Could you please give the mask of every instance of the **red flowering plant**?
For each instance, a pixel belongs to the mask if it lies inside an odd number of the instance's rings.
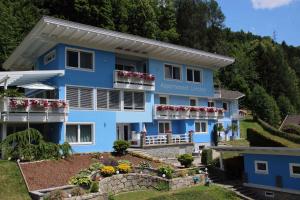
[[[25,99],[26,100],[20,99],[10,99],[9,106],[12,108],[17,108],[21,107],[27,109],[25,108],[29,107],[30,103],[29,100]]]
[[[30,104],[34,107],[39,108],[47,108],[48,106],[48,101],[46,100],[38,100],[32,99],[34,100],[30,100]]]
[[[219,108],[218,110],[218,114],[223,114],[224,110],[225,109]]]
[[[176,107],[176,111],[187,111],[188,109],[188,107],[180,106],[178,107]]]
[[[156,110],[157,108],[157,111],[164,111],[168,110],[168,106],[158,105],[160,106],[157,106]]]
[[[155,76],[151,74],[147,74],[144,79],[150,81],[154,81],[155,80]]]
[[[168,110],[170,111],[174,111],[175,110],[174,106],[168,106]]]
[[[206,108],[204,107],[200,107],[198,110],[201,112],[205,112],[206,110]]]
[[[191,107],[190,110],[190,111],[195,112],[199,110],[195,107]]]
[[[213,113],[217,111],[213,108],[211,107],[206,109],[208,110],[206,111],[209,113]]]
[[[54,101],[51,103],[51,107],[56,109],[61,108],[66,108],[67,107],[67,103],[65,101],[59,100],[58,101]]]

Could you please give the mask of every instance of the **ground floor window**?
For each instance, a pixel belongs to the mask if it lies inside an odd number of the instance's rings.
[[[196,121],[195,124],[195,133],[206,133],[208,132],[207,128],[208,129],[207,127],[208,125],[206,121]]]
[[[91,144],[93,141],[93,124],[88,124],[82,123],[84,124],[67,124],[66,127],[66,142],[67,142],[71,144]]]
[[[290,172],[290,176],[293,177],[300,178],[300,163],[291,163],[289,164]]]
[[[158,127],[159,131],[158,129],[159,134],[165,134],[171,132],[171,123],[169,122],[158,122]]]
[[[262,174],[268,174],[268,162],[266,161],[255,161],[255,173]]]

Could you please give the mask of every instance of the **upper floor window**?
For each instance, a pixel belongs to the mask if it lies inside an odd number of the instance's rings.
[[[124,109],[127,110],[144,110],[145,106],[145,100],[144,96],[145,96],[144,92],[140,92],[124,91]]]
[[[289,163],[290,173],[290,175],[291,177],[300,178],[300,163]]]
[[[196,121],[195,124],[195,132],[198,133],[206,133],[208,132],[207,127],[208,126],[206,121]]]
[[[226,111],[228,111],[228,103],[227,102],[223,102],[223,109]]]
[[[202,81],[202,77],[201,73],[202,74],[201,70],[192,68],[187,68],[187,81],[198,83],[201,83]]]
[[[106,109],[119,110],[121,106],[120,105],[121,101],[120,96],[121,98],[120,91],[118,90],[98,89],[97,89],[97,109]]]
[[[159,104],[164,104],[164,105],[168,104],[168,96],[159,96]]]
[[[165,64],[164,69],[164,73],[165,79],[168,79],[181,80],[181,68],[180,66],[176,66],[168,64]]]
[[[168,120],[167,122],[158,122],[158,130],[159,134],[165,134],[171,132],[171,124]]]
[[[197,99],[195,98],[190,98],[190,106],[197,106]]]
[[[67,67],[83,69],[89,70],[93,70],[94,68],[94,54],[92,51],[88,51],[82,50],[72,49],[68,48],[66,51],[66,65]]]
[[[89,110],[93,109],[93,101],[94,103],[93,96],[93,90],[92,88],[80,87],[70,86],[66,86],[66,100],[70,101],[69,102],[70,108],[89,109]]]
[[[268,174],[268,162],[266,161],[255,161],[255,173],[264,174]]]
[[[208,107],[215,107],[215,102],[213,101],[208,101]]]
[[[53,61],[54,59],[55,61],[56,56],[56,52],[57,51],[53,50],[51,51],[44,56],[44,65],[45,65]]]

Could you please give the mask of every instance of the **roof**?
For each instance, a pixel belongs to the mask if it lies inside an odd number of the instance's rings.
[[[63,70],[42,70],[38,71],[22,71],[4,72],[0,72],[0,86],[4,86],[6,81],[7,86],[17,86],[24,85],[32,83],[41,82],[45,81],[53,77],[58,76],[63,76],[65,71]]]
[[[244,94],[238,91],[229,90],[225,89],[221,89],[216,91],[220,92],[219,93],[219,98],[224,99],[231,99],[229,100],[239,99],[245,96]]]
[[[237,147],[219,146],[211,146],[213,147],[208,147],[217,151],[226,152],[233,152],[242,153],[247,154],[245,153],[254,154],[261,154],[280,155],[289,155],[300,156],[300,148],[296,148],[280,147]]]
[[[300,125],[300,115],[287,115],[283,122],[282,123],[280,127],[280,129],[287,125]]]
[[[107,30],[105,29],[68,21],[51,17],[44,16],[37,24],[8,58],[3,65],[4,69],[19,70],[26,70],[30,69],[37,58],[59,43],[109,51],[124,54],[132,55],[169,61],[216,69],[222,67],[232,64],[234,62],[234,58],[229,57],[194,49],[146,38],[134,35]]]

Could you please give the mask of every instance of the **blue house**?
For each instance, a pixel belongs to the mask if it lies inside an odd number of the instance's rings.
[[[214,88],[213,77],[214,70],[224,67],[233,63],[235,59],[224,56],[128,34],[116,32],[86,25],[49,17],[43,17],[9,57],[2,66],[9,71],[0,73],[0,84],[6,88],[11,85],[25,88],[26,98],[5,97],[1,99],[1,138],[4,139],[9,134],[29,126],[39,129],[46,139],[57,143],[70,142],[75,152],[88,152],[111,151],[114,141],[118,139],[128,140],[135,147],[171,144],[192,144],[195,151],[204,146],[211,145],[211,133],[214,125],[220,123],[225,129],[235,123],[239,127],[239,112],[238,99],[244,96],[240,92]],[[232,133],[228,129],[226,136],[234,138],[239,138],[239,131]]]
[[[237,152],[243,156],[244,162],[244,185],[253,189],[257,194],[263,198],[282,199],[287,199],[291,200],[300,198],[300,149],[295,148],[279,147],[212,147],[216,150],[222,152]],[[222,163],[220,168],[223,168]]]

